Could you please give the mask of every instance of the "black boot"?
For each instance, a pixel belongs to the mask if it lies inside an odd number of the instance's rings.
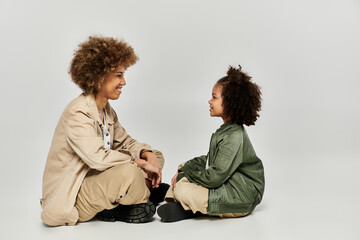
[[[150,190],[150,194],[149,201],[153,202],[155,205],[156,206],[160,203],[164,201],[165,196],[170,186],[169,184],[165,183],[161,183],[158,188],[152,188],[154,189]]]
[[[155,213],[155,205],[151,202],[149,201],[146,203],[131,205],[118,205],[116,208],[109,210],[106,209],[96,215],[97,219],[103,221],[121,221],[129,223],[142,223],[149,222]]]
[[[162,222],[174,222],[182,220],[196,217],[198,215],[194,214],[191,210],[184,210],[184,208],[179,203],[175,202],[171,202],[162,205],[158,208],[157,212],[160,217]]]

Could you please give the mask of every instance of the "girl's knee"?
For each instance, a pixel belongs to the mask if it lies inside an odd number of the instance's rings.
[[[188,185],[187,182],[182,181],[178,181],[180,182],[177,182],[174,188],[174,197],[179,201],[184,202],[188,202],[191,197],[192,199],[192,193],[187,190],[189,190],[187,186]]]

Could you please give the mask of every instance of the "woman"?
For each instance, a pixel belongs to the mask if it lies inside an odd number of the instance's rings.
[[[93,36],[80,45],[73,58],[69,72],[74,82],[82,89],[83,93],[72,101],[67,106],[61,116],[55,131],[45,167],[43,179],[43,196],[41,203],[43,210],[41,216],[44,223],[51,226],[66,225],[74,225],[78,222],[88,221],[97,215],[100,220],[134,222],[148,222],[155,213],[155,206],[149,199],[156,201],[164,197],[168,184],[161,184],[161,173],[164,162],[162,154],[144,143],[140,143],[131,137],[120,124],[114,109],[110,106],[108,99],[115,100],[119,98],[126,83],[124,76],[126,69],[135,63],[138,59],[131,46],[124,42],[116,39]],[[149,189],[156,189],[151,191],[151,197]]]

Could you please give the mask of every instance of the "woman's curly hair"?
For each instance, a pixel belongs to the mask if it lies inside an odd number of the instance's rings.
[[[239,64],[239,68],[235,68],[230,66],[227,72],[227,75],[216,82],[222,86],[223,111],[224,118],[228,118],[240,125],[246,124],[247,126],[254,125],[256,121],[259,116],[259,112],[261,108],[261,94],[260,87],[256,84],[251,81],[251,77],[246,73],[242,72],[242,68]]]
[[[108,37],[90,36],[87,41],[79,44],[79,48],[75,51],[70,67],[69,73],[73,81],[83,90],[84,94],[97,94],[101,87],[107,75],[121,64],[125,69],[134,64],[135,64],[138,59],[132,47],[123,41]]]

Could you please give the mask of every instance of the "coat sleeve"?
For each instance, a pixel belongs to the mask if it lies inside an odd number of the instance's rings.
[[[220,187],[226,180],[230,178],[242,162],[243,158],[242,149],[243,143],[243,139],[240,134],[234,133],[230,135],[223,138],[217,145],[215,151],[214,159],[207,169],[186,171],[184,175],[188,178],[189,181],[209,189],[216,188]]]
[[[177,171],[180,172],[184,172],[192,170],[200,170],[205,169],[206,162],[207,156],[205,155],[201,155],[203,156],[196,157],[186,162],[183,167],[182,167]]]
[[[79,157],[91,168],[100,171],[102,171],[117,164],[131,161],[132,157],[130,152],[126,150],[114,151],[116,150],[109,150],[104,147],[102,136],[98,132],[99,130],[97,121],[87,115],[84,111],[78,110],[74,110],[68,120],[65,124],[65,130],[66,138],[68,143]]]
[[[125,149],[130,151],[132,155],[136,158],[140,158],[140,155],[143,150],[153,151],[153,149],[148,145],[147,144],[138,142],[136,139],[132,138],[120,124],[117,118],[118,117],[115,118],[114,129],[113,150],[120,150]],[[114,114],[117,115],[116,114],[113,110],[113,114]]]

